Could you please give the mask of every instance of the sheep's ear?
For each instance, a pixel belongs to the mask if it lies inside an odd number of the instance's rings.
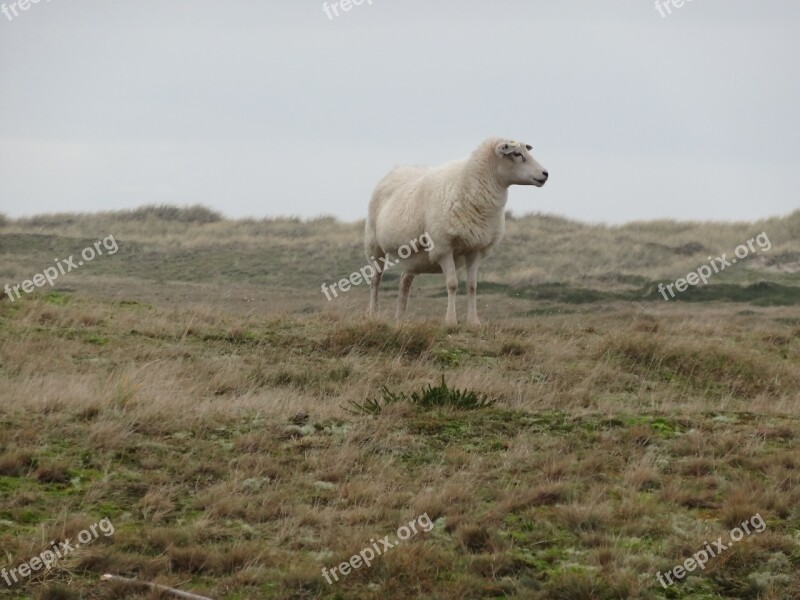
[[[501,156],[509,154],[518,150],[520,146],[520,142],[508,141],[499,143],[495,148],[496,156]]]
[[[526,147],[528,151],[532,151],[533,147],[531,145],[527,144],[526,143]]]

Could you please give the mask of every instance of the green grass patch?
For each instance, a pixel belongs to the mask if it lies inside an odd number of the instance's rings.
[[[481,394],[468,390],[460,390],[446,386],[444,374],[440,384],[436,386],[429,384],[419,391],[415,391],[410,394],[392,392],[385,385],[381,390],[381,397],[376,399],[369,398],[363,402],[351,401],[352,412],[373,415],[379,414],[385,406],[401,402],[407,402],[422,410],[427,410],[447,408],[460,411],[485,409],[493,406],[497,403],[497,399],[489,399],[485,394]]]

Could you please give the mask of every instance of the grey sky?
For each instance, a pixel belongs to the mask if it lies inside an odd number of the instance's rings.
[[[467,155],[484,137],[504,135],[533,144],[535,157],[551,172],[550,182],[543,189],[515,188],[508,205],[516,214],[540,210],[586,221],[620,222],[657,218],[740,220],[784,214],[798,208],[795,177],[800,159],[800,83],[795,66],[800,55],[800,4],[783,0],[692,0],[663,19],[651,0],[372,0],[330,21],[318,0],[190,0],[42,0],[11,20],[0,13],[0,211],[15,216],[46,212],[107,210],[157,203],[209,205],[232,217],[331,214],[348,221],[363,217],[374,184],[395,164],[435,164]]]

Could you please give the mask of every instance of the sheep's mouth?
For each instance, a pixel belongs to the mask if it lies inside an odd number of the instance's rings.
[[[534,183],[537,187],[541,187],[546,183],[547,179],[541,179],[533,178]]]

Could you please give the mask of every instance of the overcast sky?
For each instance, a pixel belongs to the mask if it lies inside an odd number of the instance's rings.
[[[205,204],[233,217],[331,214],[348,221],[363,218],[374,184],[395,164],[434,164],[465,156],[487,136],[508,136],[534,145],[533,154],[551,173],[545,188],[513,188],[508,207],[518,214],[541,210],[585,221],[614,223],[655,218],[738,220],[785,214],[799,208],[796,176],[800,159],[799,3],[782,0],[692,0],[662,17],[652,0],[372,0],[330,19],[319,0],[48,0],[43,0],[10,18],[0,13],[0,211],[14,217],[44,212],[109,210],[152,204]]]

